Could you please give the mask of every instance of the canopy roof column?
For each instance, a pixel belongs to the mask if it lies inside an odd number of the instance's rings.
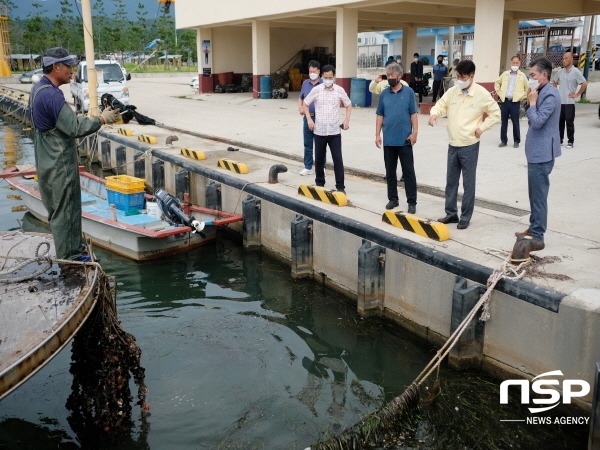
[[[493,84],[500,72],[500,58],[497,56],[501,54],[502,46],[502,36],[504,17],[505,0],[476,0],[475,21],[473,60],[476,66],[476,70],[475,81],[483,85],[491,91],[493,90]],[[490,89],[489,83],[492,84]]]
[[[260,86],[260,77],[265,76],[270,74],[270,26],[269,21],[261,20],[252,20],[252,50],[253,72],[253,98],[259,98]]]
[[[517,20],[509,19],[504,21],[502,39],[501,64],[501,71],[510,70],[510,59],[518,53],[519,21]]]
[[[415,52],[417,52],[417,27],[403,27],[402,50],[402,61],[406,72],[410,72],[410,65],[413,60],[413,56]]]
[[[350,79],[357,77],[357,68],[358,64],[357,55],[358,13],[358,9],[351,9],[350,8],[336,8],[336,83],[345,89],[348,94],[350,94]]]
[[[213,53],[212,28],[196,27],[197,36],[197,56],[199,63],[199,93],[209,93],[214,91],[214,86],[212,72],[213,74],[213,65],[212,67]]]

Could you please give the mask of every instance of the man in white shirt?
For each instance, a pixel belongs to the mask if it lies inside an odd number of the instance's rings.
[[[325,65],[322,69],[323,84],[314,87],[304,100],[304,109],[309,128],[314,131],[315,157],[315,185],[323,187],[325,183],[325,166],[326,148],[329,146],[333,162],[337,191],[345,193],[344,178],[344,172],[341,142],[341,129],[348,130],[352,107],[350,99],[343,88],[335,84],[335,68],[331,65]],[[340,101],[346,109],[346,117],[340,126],[339,111]],[[308,106],[315,102],[315,116],[316,122],[311,119]]]

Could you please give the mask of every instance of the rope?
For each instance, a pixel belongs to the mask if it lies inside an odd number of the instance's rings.
[[[94,262],[87,262],[68,260],[48,257],[47,255],[50,249],[50,244],[47,240],[39,244],[36,248],[34,257],[25,257],[4,255],[0,255],[0,258],[11,259],[22,262],[15,264],[15,265],[0,272],[0,276],[11,274],[34,262],[40,264],[45,263],[44,267],[30,274],[19,277],[9,278],[0,278],[0,283],[11,284],[32,279],[45,272],[52,267],[53,264],[75,265],[88,266],[94,266],[101,269],[100,263]],[[42,246],[46,246],[45,251],[39,255],[39,251]]]
[[[424,382],[439,365],[457,343],[460,337],[477,313],[480,307],[482,311],[479,320],[486,322],[490,318],[489,303],[492,293],[497,283],[503,278],[514,280],[522,278],[525,274],[524,267],[530,264],[530,259],[522,262],[515,268],[510,263],[510,255],[507,255],[499,269],[494,270],[488,279],[486,291],[450,337],[430,362],[416,378],[415,383],[419,386]],[[512,274],[515,276],[508,276]]]
[[[148,157],[152,156],[152,151],[159,148],[152,148],[143,152],[143,154],[139,156],[139,157],[128,163],[118,166],[117,166],[113,169],[119,169],[119,168],[128,166],[137,162],[145,159]],[[158,147],[161,148],[163,147]]]

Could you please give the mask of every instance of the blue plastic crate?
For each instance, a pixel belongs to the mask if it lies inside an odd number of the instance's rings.
[[[143,209],[144,206],[145,194],[144,192],[132,193],[127,194],[106,189],[109,204],[115,204],[117,209],[124,211],[128,211],[134,209]]]

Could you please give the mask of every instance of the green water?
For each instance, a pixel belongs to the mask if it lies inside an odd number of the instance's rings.
[[[116,449],[304,449],[326,433],[339,433],[402,392],[433,356],[433,348],[396,327],[379,321],[362,319],[349,300],[313,282],[292,280],[289,267],[259,252],[247,253],[235,239],[227,236],[216,243],[176,256],[143,263],[134,262],[100,249],[95,251],[107,273],[118,278],[118,313],[124,329],[135,336],[142,350],[151,415],[143,427],[134,407],[135,428],[121,437]],[[35,376],[0,403],[0,449],[54,449],[95,448],[89,436],[78,435],[71,427],[65,402],[71,391],[70,350],[68,346]],[[495,430],[503,413],[497,403],[497,382],[477,375],[471,376],[445,371],[444,407],[451,406],[451,415],[440,410],[434,426],[454,435],[467,434],[468,448],[504,448],[478,436],[478,428]],[[566,428],[552,431],[549,439],[536,437],[537,429],[515,426],[504,431],[512,448],[584,448],[586,429]],[[19,208],[18,192],[8,189],[5,182],[0,184],[0,230],[47,231],[47,227]],[[19,124],[4,121],[0,126],[0,142],[6,142],[7,131],[16,131],[18,151],[12,159],[0,157],[0,164],[33,161],[31,139],[21,134]],[[410,447],[399,444],[393,448],[429,448],[433,438],[425,431],[425,418],[412,436]],[[451,416],[457,407],[476,417],[469,422]],[[460,448],[448,443],[447,449]],[[522,409],[510,413],[523,415]]]

